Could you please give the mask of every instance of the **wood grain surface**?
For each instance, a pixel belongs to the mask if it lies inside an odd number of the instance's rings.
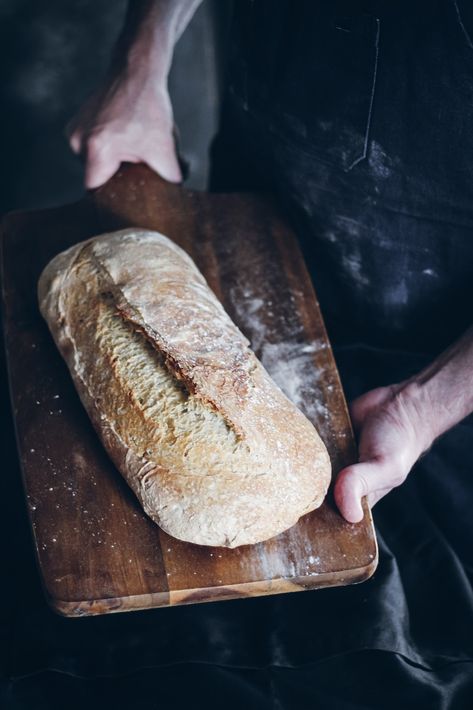
[[[155,229],[173,239],[192,256],[228,312],[248,338],[272,376],[317,427],[329,450],[334,473],[355,460],[356,452],[344,397],[316,298],[295,237],[269,198],[244,194],[213,195],[197,193],[164,182],[143,165],[124,166],[108,184],[77,204],[56,209],[7,215],[2,224],[2,256],[4,323],[12,402],[20,461],[37,558],[45,592],[52,607],[63,615],[76,616],[293,591],[360,582],[371,576],[377,565],[377,545],[371,516],[365,504],[364,522],[354,525],[344,521],[334,506],[330,492],[322,507],[301,519],[291,530],[266,542],[232,550],[199,546],[175,540],[160,530],[147,516],[105,453],[81,405],[68,372],[39,313],[35,288],[42,268],[58,252],[93,235],[131,225]]]

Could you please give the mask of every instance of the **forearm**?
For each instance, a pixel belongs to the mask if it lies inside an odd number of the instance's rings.
[[[424,449],[429,447],[433,440],[453,426],[473,411],[473,326],[466,333],[423,370],[400,386],[398,397],[410,410],[419,424],[419,434],[422,438]]]
[[[116,72],[117,66],[132,72],[145,71],[154,76],[157,82],[166,79],[171,65],[174,47],[179,38],[184,31],[202,0],[130,0],[125,23],[115,49],[113,65]]]

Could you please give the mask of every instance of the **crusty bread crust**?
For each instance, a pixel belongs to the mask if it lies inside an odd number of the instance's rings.
[[[169,534],[196,544],[233,547],[260,542],[289,528],[304,514],[320,506],[330,482],[330,461],[325,447],[311,423],[282,393],[249,348],[248,341],[231,320],[186,252],[161,234],[129,228],[80,243],[55,257],[42,272],[38,287],[40,309],[69,368],[82,401],[106,449],[151,518]]]

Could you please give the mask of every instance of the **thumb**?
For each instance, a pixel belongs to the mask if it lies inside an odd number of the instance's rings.
[[[348,522],[355,523],[360,522],[363,518],[362,498],[377,489],[388,487],[383,481],[383,469],[386,465],[378,461],[369,461],[356,464],[347,467],[340,472],[335,483],[334,490],[335,501],[342,515]]]

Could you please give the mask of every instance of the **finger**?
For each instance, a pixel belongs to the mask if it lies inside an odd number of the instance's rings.
[[[155,155],[147,156],[145,161],[149,166],[153,170],[166,180],[172,183],[178,183],[182,182],[182,174],[177,157],[174,151],[170,149],[170,150],[155,157]]]
[[[85,185],[87,189],[95,189],[101,186],[110,179],[120,166],[121,161],[118,157],[113,157],[108,154],[94,153],[96,154],[89,154],[86,165],[85,178]]]
[[[69,144],[72,150],[76,154],[80,154],[82,147],[82,135],[80,131],[76,130],[69,134],[68,134],[66,128],[66,135],[68,135]]]
[[[398,485],[405,479],[407,472],[402,470],[390,461],[371,460],[350,466],[341,471],[335,484],[334,493],[336,504],[344,518],[348,521],[353,523],[360,522],[364,516],[361,502],[364,496],[375,497],[379,493],[384,492],[379,497]]]

